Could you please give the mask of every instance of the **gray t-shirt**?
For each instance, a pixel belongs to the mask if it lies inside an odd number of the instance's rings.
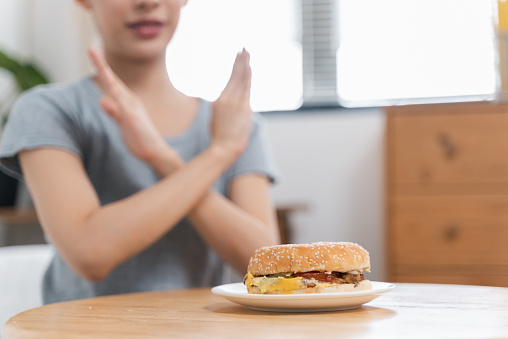
[[[41,86],[24,93],[14,106],[0,144],[0,168],[9,174],[23,181],[22,173],[17,155],[20,151],[41,148],[57,148],[71,152],[80,157],[102,205],[122,199],[154,184],[160,179],[151,167],[131,154],[125,145],[117,125],[100,107],[101,91],[90,77],[85,77],[76,82]],[[141,291],[173,289],[210,286],[223,283],[225,267],[214,251],[210,249],[185,217],[175,227],[149,248],[118,266],[105,280],[95,283],[80,278],[69,268],[57,252],[53,258],[43,280],[43,302],[48,303],[104,295]],[[269,146],[263,118],[254,113],[252,131],[247,149],[227,171],[215,182],[213,189],[226,197],[228,184],[234,176],[246,173],[258,173],[266,176],[273,182],[278,173]],[[207,148],[211,140],[210,128],[211,104],[202,99],[198,112],[190,127],[181,134],[165,139],[186,162]]]

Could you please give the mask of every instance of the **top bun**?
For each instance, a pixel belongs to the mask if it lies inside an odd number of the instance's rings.
[[[281,273],[291,273],[315,271],[330,271],[347,272],[357,270],[365,270],[370,271],[370,257],[368,252],[361,246],[357,244],[348,242],[317,242],[319,243],[299,244],[292,244],[263,247],[256,250],[250,260],[248,267],[248,272],[255,276],[260,276]]]

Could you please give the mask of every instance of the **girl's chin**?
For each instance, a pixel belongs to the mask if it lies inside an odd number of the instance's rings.
[[[127,46],[117,48],[113,53],[124,60],[125,58],[144,62],[156,60],[160,58],[165,59],[166,50],[168,43],[164,43],[160,41],[157,42],[153,41],[145,41],[141,42],[137,42],[131,43],[126,44]]]

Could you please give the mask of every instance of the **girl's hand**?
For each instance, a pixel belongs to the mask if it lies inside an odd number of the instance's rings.
[[[219,97],[212,105],[213,114],[211,126],[211,130],[214,144],[220,147],[235,158],[241,154],[247,145],[252,122],[251,118],[252,112],[250,105],[251,73],[251,69],[249,65],[250,57],[249,53],[244,49],[236,58],[230,79],[225,88]]]
[[[124,141],[131,152],[139,158],[151,164],[159,162],[159,157],[170,149],[152,122],[140,98],[133,93],[113,72],[102,55],[90,47],[89,54],[91,59],[97,70],[103,88],[104,94],[100,102],[102,107],[117,123],[121,131]]]

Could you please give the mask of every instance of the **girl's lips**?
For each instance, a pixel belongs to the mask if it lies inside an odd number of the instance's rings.
[[[159,35],[163,27],[162,22],[156,21],[141,21],[129,24],[126,26],[137,36],[146,39],[153,38]]]

